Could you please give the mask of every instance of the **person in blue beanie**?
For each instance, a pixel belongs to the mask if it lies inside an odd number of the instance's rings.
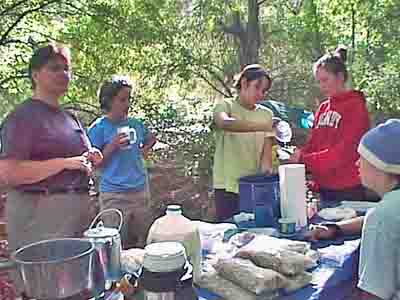
[[[309,233],[309,238],[313,240],[324,239],[332,239],[339,234],[348,234],[361,233],[361,240],[358,287],[361,291],[361,299],[400,299],[400,189],[400,138],[400,119],[392,119],[368,131],[362,138],[358,150],[360,159],[358,163],[362,184],[378,193],[382,198],[375,208],[369,210],[365,217],[360,217],[345,221],[320,226]]]

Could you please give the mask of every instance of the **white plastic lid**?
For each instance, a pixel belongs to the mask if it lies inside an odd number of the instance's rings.
[[[280,218],[278,221],[279,223],[284,224],[289,224],[294,223],[294,224],[296,223],[296,219],[294,218]]]
[[[169,214],[182,214],[181,206],[179,205],[168,205],[167,208],[166,213]]]

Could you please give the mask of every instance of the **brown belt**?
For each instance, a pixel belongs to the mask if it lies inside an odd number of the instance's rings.
[[[25,193],[40,194],[51,195],[49,194],[69,193],[87,193],[89,192],[89,188],[87,187],[72,187],[68,188],[46,188],[27,190],[21,190],[21,192]]]

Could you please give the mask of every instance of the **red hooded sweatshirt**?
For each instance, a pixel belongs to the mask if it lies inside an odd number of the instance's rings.
[[[358,169],[356,162],[359,158],[357,148],[361,138],[369,129],[370,125],[368,112],[366,104],[365,98],[362,92],[352,90],[344,92],[329,98],[321,104],[316,114],[314,124],[310,138],[306,144],[301,150],[301,157],[307,168],[312,174],[313,178],[320,187],[333,190],[340,190],[354,187],[361,184]]]

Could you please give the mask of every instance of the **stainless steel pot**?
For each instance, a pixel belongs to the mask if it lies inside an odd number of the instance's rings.
[[[116,281],[121,279],[122,276],[121,271],[120,256],[121,258],[121,239],[119,233],[121,229],[123,221],[122,213],[117,209],[107,209],[100,212],[94,219],[90,225],[88,230],[84,231],[84,236],[94,243],[96,249],[99,255],[100,263],[104,271],[104,275],[106,280]],[[119,217],[119,224],[118,228],[104,227],[103,223],[102,221],[98,222],[96,228],[94,226],[100,217],[104,214],[109,212],[116,213]]]
[[[105,290],[105,282],[103,272],[100,266],[98,255],[93,244],[89,241],[81,239],[69,238],[46,240],[30,244],[19,249],[10,255],[12,260],[5,263],[0,263],[0,269],[16,267],[21,276],[25,292],[29,297],[37,299],[60,299],[84,293],[94,297],[98,296]]]

